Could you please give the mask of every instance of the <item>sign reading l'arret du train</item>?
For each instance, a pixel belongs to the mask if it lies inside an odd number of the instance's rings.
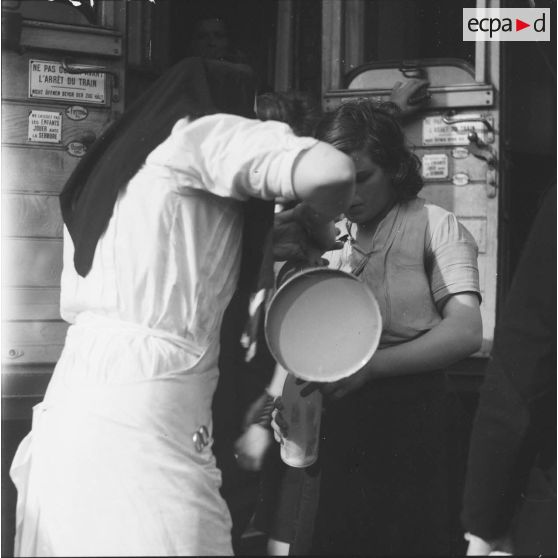
[[[84,103],[105,104],[106,96],[106,74],[95,72],[72,74],[65,71],[61,63],[55,61],[29,60],[29,98],[35,98]]]

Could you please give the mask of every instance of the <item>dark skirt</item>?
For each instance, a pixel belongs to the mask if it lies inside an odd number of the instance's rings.
[[[370,382],[366,387],[338,401],[328,403],[325,407],[322,444],[320,448],[321,477],[320,500],[316,520],[312,553],[322,554],[413,555],[441,555],[449,553],[449,485],[447,392],[444,373],[429,373]]]
[[[318,462],[308,469],[295,469],[280,462],[278,447],[268,455],[256,525],[274,538],[291,544],[291,554],[429,555],[447,555],[451,553],[452,524],[457,510],[450,510],[450,499],[456,500],[449,458],[453,406],[457,403],[447,391],[445,373],[437,372],[376,381],[338,401],[325,401]]]

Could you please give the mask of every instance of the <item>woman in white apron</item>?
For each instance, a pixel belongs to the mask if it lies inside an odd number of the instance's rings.
[[[316,228],[346,208],[353,191],[354,167],[347,156],[313,139],[295,137],[285,124],[246,119],[252,99],[251,78],[243,68],[229,64],[189,59],[176,65],[102,138],[72,176],[60,198],[64,220],[64,267],[61,284],[61,315],[70,325],[64,348],[43,402],[35,407],[32,432],[21,443],[10,472],[18,490],[16,551],[17,556],[231,555],[230,515],[219,493],[221,477],[212,452],[211,402],[218,376],[219,334],[223,313],[235,289],[240,265],[245,201],[252,197],[271,201],[277,197],[306,200]]]

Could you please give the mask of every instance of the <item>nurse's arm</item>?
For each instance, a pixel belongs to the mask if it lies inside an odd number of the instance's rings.
[[[298,204],[294,210],[299,221],[306,228],[314,242],[325,250],[331,249],[332,237],[335,238],[335,230],[331,221],[344,212],[349,206],[354,194],[355,169],[351,158],[328,144],[321,142],[300,154],[293,169],[293,188],[297,197],[302,203]]]

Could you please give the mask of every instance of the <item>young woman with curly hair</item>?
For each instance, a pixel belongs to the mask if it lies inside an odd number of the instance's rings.
[[[356,193],[342,221],[337,224],[347,239],[342,250],[325,253],[331,267],[351,272],[368,284],[377,298],[384,323],[379,349],[362,369],[348,378],[320,386],[325,396],[319,464],[321,479],[311,553],[330,554],[402,555],[407,554],[441,555],[449,553],[449,483],[447,447],[448,421],[445,367],[478,351],[482,337],[476,242],[454,214],[417,196],[423,185],[418,158],[407,149],[403,132],[391,113],[365,101],[346,103],[324,117],[317,128],[317,137],[351,156],[356,168]],[[288,426],[280,414],[275,419],[275,432],[288,434]],[[304,524],[305,497],[300,498],[298,525]],[[351,315],[340,316],[339,327],[351,328]],[[308,484],[316,471],[307,471]],[[294,546],[294,553],[309,549]]]

